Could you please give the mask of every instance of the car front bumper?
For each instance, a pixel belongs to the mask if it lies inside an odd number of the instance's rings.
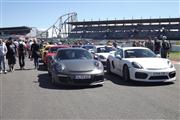
[[[164,69],[160,70],[155,70],[139,69],[132,68],[128,69],[130,70],[130,79],[133,80],[137,81],[150,82],[172,82],[176,80],[176,72],[175,68]]]
[[[83,73],[79,74],[81,73],[77,74],[71,74],[73,73],[69,74],[65,74],[61,73],[55,74],[54,78],[55,78],[56,83],[62,84],[75,85],[79,85],[77,86],[82,85],[96,85],[103,84],[104,82],[104,73],[102,72],[103,73],[93,74],[88,73],[84,74],[86,73],[81,74]],[[81,78],[77,79],[76,77],[77,75],[80,76],[90,76],[90,78]]]

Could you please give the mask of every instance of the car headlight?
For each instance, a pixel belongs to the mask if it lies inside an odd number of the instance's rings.
[[[134,68],[141,69],[143,68],[141,65],[136,62],[132,62],[132,65]]]
[[[173,68],[174,67],[172,63],[169,61],[167,61],[168,66],[171,68]]]
[[[61,64],[56,64],[55,66],[55,70],[58,72],[62,72],[65,68],[65,66]]]
[[[96,62],[95,60],[94,65],[97,69],[103,69],[103,66],[101,62],[97,61]]]

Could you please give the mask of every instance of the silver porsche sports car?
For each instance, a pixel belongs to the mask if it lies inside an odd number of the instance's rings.
[[[103,66],[101,62],[93,59],[92,55],[86,50],[82,48],[64,48],[58,50],[56,55],[52,58],[51,64],[49,72],[51,76],[51,82],[54,84],[60,83],[60,84],[79,85],[94,85],[103,84],[104,80],[104,71]]]

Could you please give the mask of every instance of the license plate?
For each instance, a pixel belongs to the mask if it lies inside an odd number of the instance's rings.
[[[76,74],[75,79],[91,79],[91,76],[89,75],[77,75]]]
[[[156,76],[161,76],[167,74],[164,72],[154,72],[153,75]]]

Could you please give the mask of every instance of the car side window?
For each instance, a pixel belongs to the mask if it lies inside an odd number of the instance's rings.
[[[123,57],[123,53],[121,49],[119,49],[119,50],[115,52],[115,56],[120,55],[122,57]]]

